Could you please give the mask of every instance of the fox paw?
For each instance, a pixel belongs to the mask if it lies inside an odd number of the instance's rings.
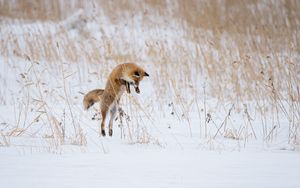
[[[136,94],[137,92],[139,95],[140,91],[139,87],[135,87]]]
[[[105,137],[106,135],[105,130],[101,130],[101,135]]]
[[[113,130],[111,128],[109,131],[109,136],[112,136],[113,132]]]

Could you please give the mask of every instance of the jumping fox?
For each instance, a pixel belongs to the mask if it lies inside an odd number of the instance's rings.
[[[89,92],[84,96],[83,104],[85,109],[89,109],[95,102],[100,102],[100,109],[102,117],[102,120],[99,132],[100,132],[102,136],[106,136],[105,129],[105,122],[108,111],[110,112],[109,131],[109,136],[112,136],[113,132],[112,128],[113,124],[113,121],[117,111],[120,99],[125,90],[130,94],[130,86],[134,86],[136,93],[140,93],[139,84],[143,77],[150,75],[137,65],[133,63],[125,63],[117,66],[112,70],[107,81],[105,89],[96,89]]]

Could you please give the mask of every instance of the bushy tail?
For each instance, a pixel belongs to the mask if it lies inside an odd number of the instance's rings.
[[[96,89],[94,90],[93,90],[87,93],[84,97],[83,103],[84,107],[85,110],[89,109],[93,104],[100,101],[101,99],[101,95],[103,94],[104,90],[102,89]]]

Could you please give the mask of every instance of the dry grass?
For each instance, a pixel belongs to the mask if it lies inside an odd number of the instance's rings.
[[[155,119],[150,111],[167,108],[172,103],[173,118],[187,127],[189,135],[193,136],[195,118],[198,124],[199,136],[209,138],[226,137],[246,142],[251,138],[256,139],[260,136],[265,142],[275,141],[280,129],[288,122],[289,132],[287,143],[300,144],[300,94],[299,90],[300,76],[300,42],[300,4],[298,0],[282,1],[196,1],[191,0],[171,2],[152,0],[137,3],[136,1],[95,1],[88,3],[80,1],[20,1],[0,1],[1,31],[0,52],[4,62],[12,65],[16,63],[13,58],[35,62],[47,63],[48,74],[62,75],[64,82],[58,82],[61,88],[55,89],[51,86],[47,87],[53,95],[44,94],[40,84],[45,81],[37,79],[24,81],[24,90],[32,84],[38,87],[26,91],[40,93],[38,98],[34,98],[35,104],[34,108],[42,109],[41,113],[46,115],[53,131],[53,135],[61,144],[65,142],[65,131],[60,123],[62,114],[54,115],[44,97],[53,98],[48,102],[52,105],[54,98],[64,102],[74,133],[75,142],[83,145],[87,142],[76,118],[74,119],[73,105],[79,101],[72,98],[78,90],[85,93],[83,85],[96,79],[103,84],[109,72],[115,64],[127,61],[136,61],[151,71],[151,81],[154,93],[150,100],[141,101],[143,107],[131,100],[125,104],[133,103],[135,108],[143,112],[136,116],[134,109],[127,109],[138,123],[145,118],[151,122]],[[135,123],[127,124],[127,136],[131,142],[150,143],[151,136],[143,121],[142,125]],[[30,93],[22,102],[20,112],[25,117],[21,118],[25,127],[31,126],[27,117],[29,101],[33,100]],[[98,25],[96,36],[90,28],[88,23],[94,23]],[[75,79],[80,89],[70,89],[74,84],[67,79]],[[76,13],[80,8],[83,12],[72,19],[64,19]],[[217,99],[216,107],[210,103],[210,99]],[[234,119],[243,119],[243,124],[236,124]],[[66,67],[58,67],[58,62],[64,62]],[[74,30],[78,33],[78,39],[71,34]],[[56,73],[55,68],[69,72]],[[157,106],[150,107],[155,100]],[[163,110],[163,117],[168,113]],[[41,75],[45,70],[39,69]],[[74,67],[74,63],[77,70],[68,67]],[[83,112],[76,110],[79,114]]]

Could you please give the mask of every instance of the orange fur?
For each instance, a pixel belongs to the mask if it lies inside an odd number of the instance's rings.
[[[137,65],[133,63],[125,63],[117,66],[113,69],[107,81],[106,86],[104,90],[100,89],[93,90],[87,93],[84,98],[83,103],[86,110],[96,102],[100,102],[100,109],[102,117],[102,120],[100,128],[100,133],[105,137],[105,122],[108,110],[110,112],[109,131],[109,135],[112,136],[112,128],[113,120],[116,114],[118,104],[121,97],[125,90],[130,94],[130,85],[133,85],[137,93],[140,93],[139,86],[140,81],[142,80],[144,76],[150,76],[142,68]]]

